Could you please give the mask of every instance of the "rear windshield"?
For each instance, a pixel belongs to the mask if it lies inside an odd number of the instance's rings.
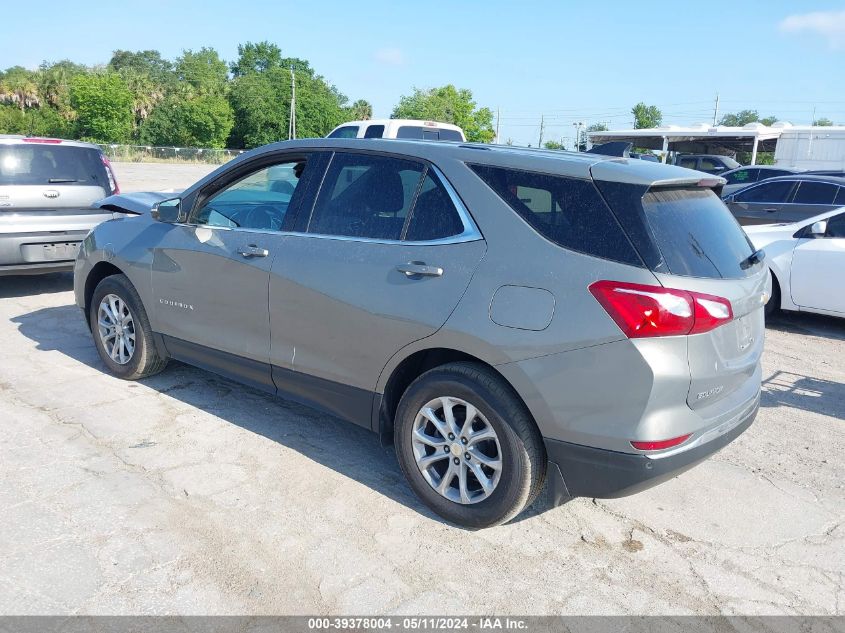
[[[642,200],[646,218],[655,242],[670,273],[676,275],[711,278],[741,278],[754,271],[744,270],[740,265],[754,250],[744,233],[730,212],[713,191],[705,188],[656,188],[648,191]]]
[[[13,144],[0,146],[0,185],[101,186],[106,192],[110,191],[108,176],[99,151],[93,148],[89,148],[63,145]]]
[[[345,126],[337,129],[331,132],[328,136],[328,138],[356,138],[359,130],[358,126]]]
[[[397,138],[402,139],[446,140],[447,141],[463,141],[461,133],[456,130],[418,126],[400,126],[397,131]]]

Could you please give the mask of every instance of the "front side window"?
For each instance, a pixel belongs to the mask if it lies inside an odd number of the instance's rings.
[[[359,130],[358,126],[344,126],[335,130],[329,134],[328,138],[356,138]]]
[[[833,203],[837,193],[838,186],[828,183],[809,181],[801,181],[792,203],[801,204],[810,204],[829,205]]]
[[[486,165],[470,165],[471,169],[509,206],[537,232],[547,239],[563,247],[595,256],[641,266],[641,261],[616,220],[591,181]]]
[[[338,152],[333,157],[326,174],[307,229],[309,233],[387,240],[399,240],[425,168],[423,164],[397,158]]]
[[[715,159],[707,158],[702,158],[701,160],[699,169],[705,171],[711,171],[722,170],[725,168],[723,164]]]
[[[782,203],[786,202],[793,188],[794,181],[777,181],[762,184],[739,193],[736,197],[737,202],[752,203]]]
[[[845,238],[845,214],[840,214],[830,218],[828,221],[825,237],[830,238]]]
[[[194,223],[208,226],[234,228],[245,228],[277,231],[282,230],[285,218],[306,166],[306,160],[300,159],[276,164],[262,168],[249,174],[202,202],[193,219]]]

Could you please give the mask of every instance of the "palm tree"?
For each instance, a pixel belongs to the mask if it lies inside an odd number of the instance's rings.
[[[38,87],[33,78],[32,73],[21,67],[15,67],[8,70],[0,82],[0,102],[15,104],[22,112],[27,108],[39,107],[41,104]]]

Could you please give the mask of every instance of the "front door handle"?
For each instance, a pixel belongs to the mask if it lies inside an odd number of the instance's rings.
[[[770,213],[772,213],[778,211],[778,208],[764,208],[763,211]]]
[[[424,276],[432,276],[437,277],[442,276],[444,271],[441,267],[427,265],[425,262],[412,261],[405,264],[401,264],[396,267],[398,271],[403,273],[410,278],[418,278]]]
[[[261,248],[253,244],[251,244],[246,246],[240,247],[237,252],[242,256],[246,258],[257,257],[265,257],[269,255],[269,251],[267,249]]]

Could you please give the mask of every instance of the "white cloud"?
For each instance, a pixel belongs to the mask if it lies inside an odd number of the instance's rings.
[[[820,36],[826,39],[830,49],[845,49],[845,11],[821,11],[803,14],[796,14],[788,16],[780,22],[779,27],[782,32],[793,33],[807,33]]]
[[[374,53],[374,59],[380,63],[393,66],[400,66],[405,64],[405,56],[402,50],[398,48],[381,48]]]

